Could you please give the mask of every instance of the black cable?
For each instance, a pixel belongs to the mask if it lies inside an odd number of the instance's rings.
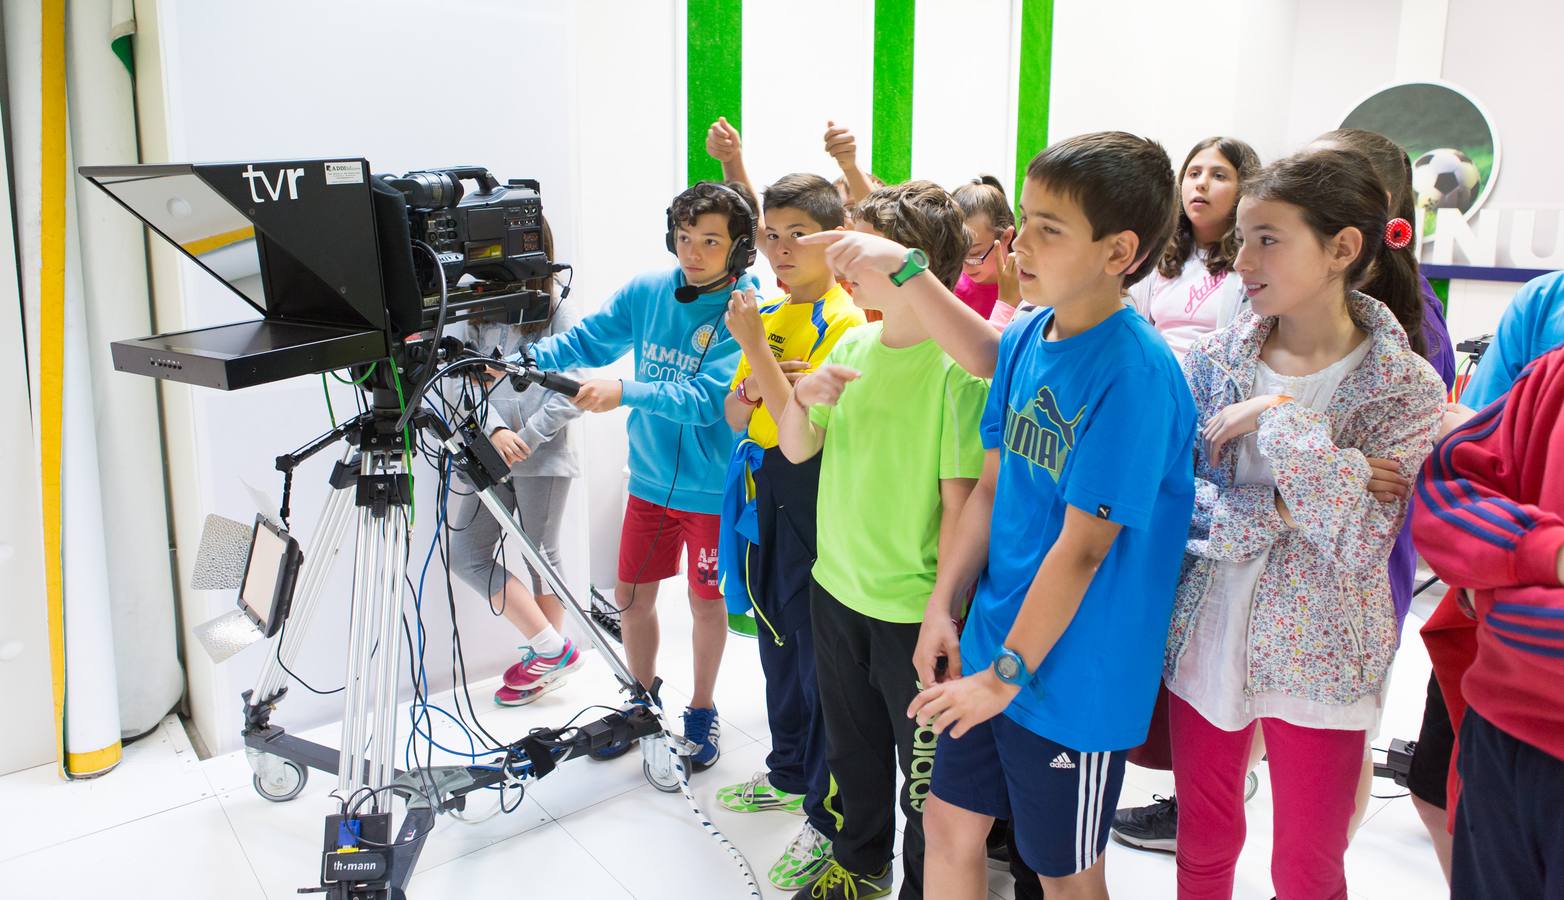
[[[580,710],[555,731],[562,736],[567,732],[571,730],[576,720],[591,710],[598,709],[604,710],[610,713],[621,713],[623,710],[617,707],[611,707],[601,704],[592,704]],[[536,733],[539,729],[533,729],[532,733]]]
[[[448,528],[443,528],[444,542],[438,542],[442,564],[446,573],[446,593],[452,626],[452,655],[453,701],[457,718],[464,726],[474,728],[488,741],[497,746],[506,746],[505,742],[500,741],[487,731],[478,720],[467,683],[467,676],[452,582],[449,554],[450,533]],[[462,712],[461,701],[464,697],[469,711],[474,721],[469,726]],[[455,684],[460,684],[462,691],[458,694],[454,689]]]
[[[360,836],[357,837],[357,843],[380,849],[393,849],[412,845],[428,837],[435,828],[435,819],[431,818],[429,825],[420,832],[416,832],[403,840],[384,843]],[[400,788],[407,789],[403,786],[394,784],[368,790],[367,795],[358,799],[348,812],[344,813],[344,818],[350,820],[354,818],[360,805],[366,800],[371,800],[380,793]],[[431,810],[437,812],[439,808],[435,798],[421,790],[417,790]]]
[[[438,365],[437,350],[446,323],[448,307],[448,286],[444,270],[438,255],[432,247],[423,241],[414,239],[411,243],[412,246],[422,250],[429,256],[439,287],[439,302],[434,330],[430,342],[431,353],[427,362],[420,370],[419,375],[423,385],[427,387],[429,374]]]
[[[295,673],[282,661],[281,650],[286,638],[287,617],[284,617],[276,644],[274,648],[274,654],[279,665],[288,676],[311,692],[318,695],[327,696],[342,692],[345,688],[345,685],[332,690],[321,690],[314,687]]]

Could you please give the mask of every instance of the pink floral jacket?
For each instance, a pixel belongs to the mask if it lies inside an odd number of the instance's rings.
[[[1365,456],[1398,460],[1402,473],[1415,474],[1430,451],[1441,415],[1445,391],[1435,369],[1411,350],[1404,331],[1386,306],[1356,291],[1349,296],[1349,311],[1373,343],[1362,363],[1345,377],[1323,413],[1288,402],[1265,412],[1258,419],[1257,446],[1271,464],[1278,490],[1296,526],[1288,528],[1277,511],[1271,485],[1234,485],[1237,454],[1232,444],[1217,461],[1208,458],[1203,442],[1196,441],[1196,501],[1166,649],[1165,670],[1175,674],[1217,562],[1246,560],[1270,551],[1254,597],[1249,625],[1246,692],[1279,692],[1321,703],[1348,704],[1382,690],[1398,640],[1385,563],[1407,512],[1406,502],[1382,503],[1366,491],[1371,472]],[[1198,340],[1183,360],[1201,424],[1230,404],[1248,399],[1255,380],[1260,348],[1276,320],[1245,313],[1229,327]]]

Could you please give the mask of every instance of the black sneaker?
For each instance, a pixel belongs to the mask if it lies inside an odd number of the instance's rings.
[[[809,884],[806,896],[813,900],[869,900],[890,894],[893,879],[890,864],[885,865],[880,872],[870,875],[853,874],[833,860],[823,872]]]
[[[1120,809],[1115,814],[1111,832],[1114,838],[1122,844],[1139,849],[1172,853],[1176,851],[1177,813],[1177,798],[1154,796],[1154,804],[1145,807]]]

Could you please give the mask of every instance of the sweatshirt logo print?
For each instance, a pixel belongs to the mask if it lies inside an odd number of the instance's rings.
[[[685,352],[675,347],[669,347],[648,339],[643,341],[639,369],[639,380],[648,381],[687,381],[697,369],[701,361],[698,355]]]
[[[707,349],[713,338],[715,329],[713,325],[709,324],[704,324],[693,333],[691,340],[693,348],[696,353],[702,353]]]
[[[1076,444],[1076,427],[1084,416],[1085,406],[1081,407],[1071,419],[1065,419],[1059,408],[1057,399],[1049,387],[1043,386],[1022,410],[1009,410],[1004,443],[1007,449],[1048,472],[1057,483],[1069,453]]]

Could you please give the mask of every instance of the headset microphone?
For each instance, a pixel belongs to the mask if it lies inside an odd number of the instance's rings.
[[[682,303],[691,303],[703,294],[710,292],[725,284],[737,284],[737,277],[730,272],[725,272],[720,278],[703,284],[686,284],[676,288],[674,292],[675,299]]]

